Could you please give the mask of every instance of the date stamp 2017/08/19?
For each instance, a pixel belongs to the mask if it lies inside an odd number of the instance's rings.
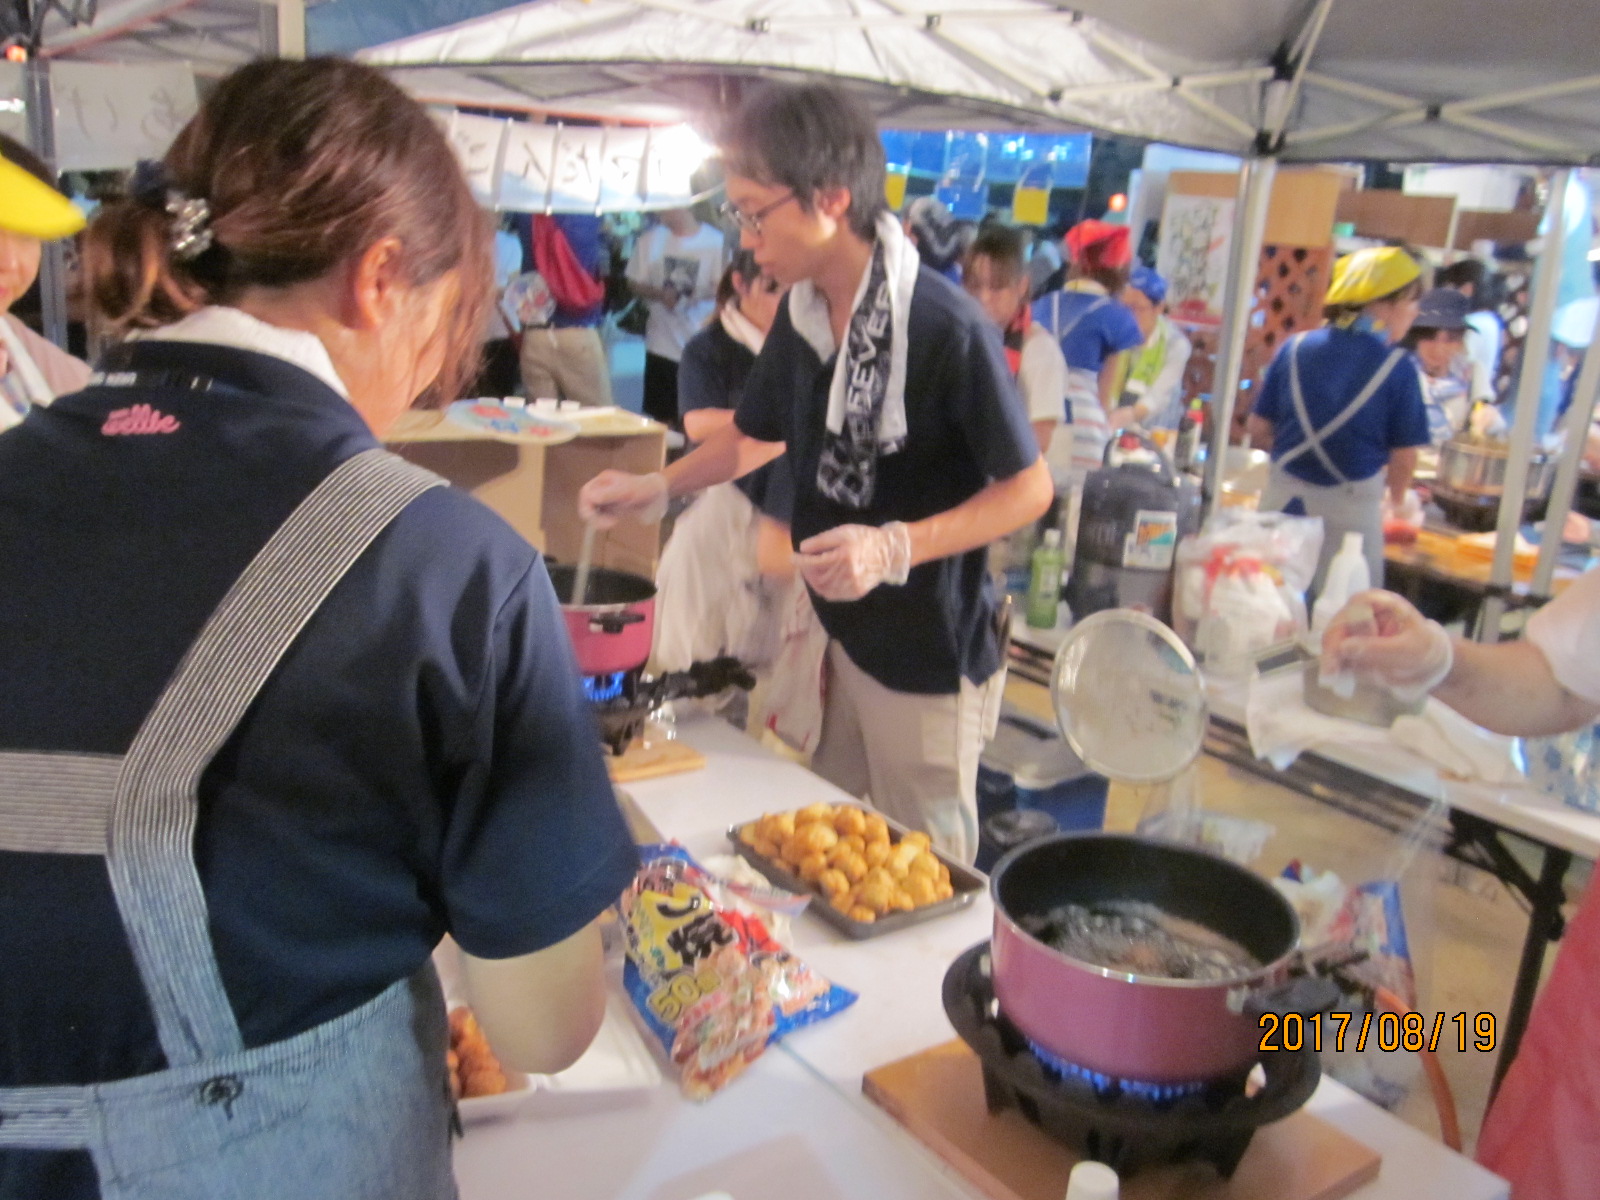
[[[1296,1013],[1265,1013],[1260,1019],[1261,1035],[1259,1051],[1298,1051],[1308,1048],[1316,1052],[1375,1049],[1387,1051],[1403,1050],[1413,1052],[1454,1048],[1464,1053],[1470,1049],[1492,1053],[1498,1039],[1495,1013],[1437,1013],[1430,1019],[1419,1013],[1358,1013],[1334,1011],[1311,1019]]]

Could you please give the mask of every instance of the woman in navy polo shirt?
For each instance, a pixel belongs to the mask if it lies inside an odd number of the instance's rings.
[[[1418,448],[1430,441],[1419,377],[1402,342],[1416,317],[1421,289],[1419,264],[1402,248],[1384,247],[1362,250],[1337,261],[1325,302],[1326,326],[1291,338],[1275,354],[1249,420],[1251,444],[1271,451],[1271,473],[1260,503],[1263,510],[1301,511],[1324,521],[1324,540],[1313,591],[1320,589],[1324,571],[1348,532],[1360,532],[1373,585],[1381,585],[1383,574],[1382,504],[1386,490],[1396,508],[1404,501],[1414,472]]]
[[[485,1030],[511,1068],[549,1072],[573,1060],[595,1033],[605,1004],[597,918],[638,862],[614,801],[552,589],[538,554],[479,503],[382,449],[377,439],[421,393],[452,395],[469,377],[488,289],[488,230],[446,141],[422,108],[376,71],[344,61],[256,62],[219,83],[161,163],[141,168],[129,199],[109,204],[89,233],[84,257],[93,299],[115,324],[140,336],[109,352],[87,389],[31,412],[0,438],[0,914],[0,1198],[21,1200],[445,1200],[453,1196],[444,1007],[429,955],[446,932],[466,951],[466,984]]]

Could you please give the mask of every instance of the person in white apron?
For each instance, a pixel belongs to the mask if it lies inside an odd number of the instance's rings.
[[[1420,270],[1415,260],[1402,249],[1385,247],[1360,251],[1338,260],[1325,302],[1326,326],[1291,338],[1274,357],[1249,419],[1252,444],[1270,451],[1273,464],[1259,505],[1263,511],[1292,511],[1323,519],[1324,539],[1312,591],[1320,589],[1326,567],[1348,532],[1359,532],[1373,583],[1383,578],[1382,503],[1386,490],[1397,508],[1409,491],[1418,446],[1428,444],[1428,432],[1419,379],[1404,347],[1393,345],[1405,336],[1416,315]]]
[[[683,671],[696,662],[731,654],[753,667],[766,666],[777,653],[781,616],[793,576],[788,527],[793,490],[787,462],[781,457],[737,480],[709,488],[694,498],[676,522],[659,564],[651,663],[653,671]],[[686,343],[678,374],[679,412],[687,436],[697,444],[731,422],[744,386],[774,319],[784,288],[763,274],[748,251],[739,251],[720,283],[714,320]]]
[[[87,382],[89,366],[49,343],[10,313],[11,306],[31,288],[38,275],[43,242],[76,234],[85,224],[79,211],[55,188],[49,167],[28,149],[0,133],[0,431],[17,423],[34,406],[48,405],[56,395],[78,390]]]
[[[1116,297],[1126,282],[1131,256],[1128,228],[1090,219],[1071,228],[1064,241],[1070,260],[1065,287],[1041,297],[1032,307],[1033,320],[1056,336],[1067,365],[1066,415],[1071,436],[1054,439],[1046,457],[1058,488],[1101,467],[1110,431],[1108,415],[1116,403],[1115,384],[1124,354],[1145,341],[1132,312]]]
[[[253,63],[219,83],[162,164],[141,164],[128,199],[110,203],[86,238],[91,291],[113,324],[141,334],[108,352],[89,388],[32,411],[0,439],[0,671],[0,1000],[0,1200],[452,1200],[446,1014],[430,955],[446,932],[465,950],[465,983],[484,1030],[511,1069],[557,1071],[581,1053],[604,1013],[603,966],[596,918],[632,876],[638,861],[607,778],[557,603],[538,554],[495,515],[377,443],[417,393],[464,386],[489,284],[477,210],[447,142],[423,110],[372,68],[330,59]]]

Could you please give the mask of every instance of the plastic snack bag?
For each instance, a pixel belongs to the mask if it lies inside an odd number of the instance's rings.
[[[643,866],[618,903],[628,950],[623,982],[638,1011],[680,1069],[680,1088],[690,1099],[705,1100],[737,1077],[771,1043],[789,1032],[840,1011],[858,997],[815,973],[770,935],[765,912],[784,908],[776,897],[771,904],[747,887],[731,888],[701,868],[680,845],[642,846]]]

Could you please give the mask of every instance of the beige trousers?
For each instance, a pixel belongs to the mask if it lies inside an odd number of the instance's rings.
[[[598,330],[592,327],[526,329],[522,336],[520,366],[525,394],[529,400],[552,398],[575,401],[587,407],[610,406],[613,402],[607,357]]]
[[[935,847],[957,861],[972,864],[978,849],[976,786],[979,756],[996,728],[1004,686],[1005,667],[980,686],[963,679],[959,693],[938,696],[900,692],[884,687],[854,664],[836,640],[828,646],[825,673],[825,702],[821,736],[810,767],[841,789],[870,802],[890,818],[929,834]]]

